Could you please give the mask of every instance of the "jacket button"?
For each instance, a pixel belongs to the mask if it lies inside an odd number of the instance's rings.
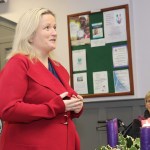
[[[68,125],[68,122],[66,122],[62,124],[67,125]]]

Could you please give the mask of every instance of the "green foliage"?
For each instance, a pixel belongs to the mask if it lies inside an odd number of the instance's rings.
[[[140,138],[133,139],[133,138],[129,136],[125,137],[127,138],[123,137],[123,135],[119,133],[118,136],[118,146],[117,144],[116,148],[113,148],[108,145],[106,146],[102,146],[95,150],[140,150]]]

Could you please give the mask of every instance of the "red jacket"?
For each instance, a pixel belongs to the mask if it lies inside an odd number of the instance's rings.
[[[2,134],[0,142],[0,150],[40,150],[79,150],[80,148],[79,140],[72,118],[77,117],[81,114],[81,112],[77,114],[70,112],[65,113],[65,106],[60,96],[59,95],[67,91],[69,92],[69,98],[72,94],[76,94],[73,89],[69,86],[69,76],[65,68],[58,63],[50,60],[61,81],[61,82],[39,61],[31,62],[27,56],[21,55],[16,55],[9,60],[0,74],[0,118],[5,121],[5,123]]]

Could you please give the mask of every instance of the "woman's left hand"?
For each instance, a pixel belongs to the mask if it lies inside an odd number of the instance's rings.
[[[76,95],[72,95],[71,99],[77,99],[75,100],[80,101],[79,105],[78,105],[74,108],[74,112],[77,113],[79,113],[81,110],[83,106],[83,97],[80,95],[74,96]]]

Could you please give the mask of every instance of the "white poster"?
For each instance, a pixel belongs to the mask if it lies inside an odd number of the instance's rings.
[[[128,69],[124,69],[126,70],[118,70],[113,72],[114,82],[115,89],[115,93],[126,92],[130,92],[130,84],[129,77],[129,73]]]
[[[123,45],[121,46],[114,46],[112,49],[113,60],[113,64],[114,68],[123,67],[129,66],[128,65],[128,56],[127,45]]]
[[[87,73],[76,73],[78,74],[73,74],[73,78],[74,90],[79,94],[88,94],[88,90],[87,79]]]
[[[80,50],[78,50],[72,51],[72,53],[73,59],[72,57],[73,61],[73,71],[85,71],[87,69],[86,60],[86,50],[84,49]]]
[[[105,46],[105,38],[100,38],[102,39],[95,39],[91,40],[91,47],[94,47]]]
[[[108,93],[109,89],[108,91],[108,76],[107,71],[102,71],[100,72],[93,72],[93,77],[94,91],[95,95],[97,93]]]
[[[115,10],[104,12],[104,31],[106,42],[106,43],[110,43],[122,41],[126,41],[127,39],[126,22],[125,9],[117,9],[119,10]]]

